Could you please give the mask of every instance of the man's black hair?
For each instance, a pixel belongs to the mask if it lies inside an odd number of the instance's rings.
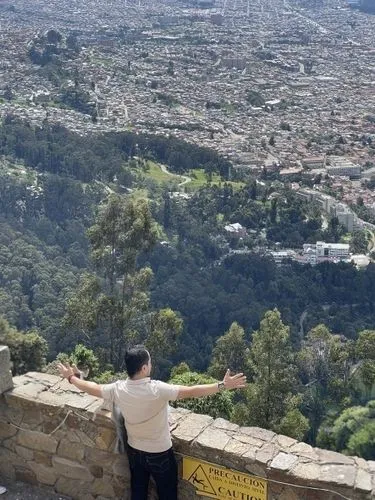
[[[130,378],[132,377],[141,370],[142,366],[148,363],[150,358],[149,354],[147,350],[144,345],[137,345],[127,350],[126,349],[125,357],[125,361],[126,369],[127,373]]]

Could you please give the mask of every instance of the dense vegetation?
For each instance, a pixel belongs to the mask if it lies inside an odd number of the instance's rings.
[[[162,137],[130,132],[113,133],[97,136],[88,135],[83,137],[68,130],[61,126],[44,123],[43,127],[31,127],[8,115],[0,129],[0,154],[15,156],[20,159],[24,160],[25,164],[41,172],[47,172],[70,177],[85,182],[89,182],[95,179],[112,182],[116,178],[120,184],[128,186],[131,181],[130,174],[124,163],[136,154],[168,165],[173,172],[182,173],[190,169],[203,168],[208,171],[213,170],[219,172],[224,178],[228,178],[228,173],[231,166],[229,162],[210,149],[193,145],[172,137]]]
[[[77,363],[90,365],[90,374],[100,382],[109,381],[123,370],[122,353],[127,344],[144,341],[153,353],[156,376],[186,384],[221,378],[226,367],[246,372],[250,382],[247,390],[201,401],[186,402],[187,407],[244,424],[262,426],[335,449],[374,459],[374,427],[372,423],[375,373],[373,317],[375,302],[375,264],[360,271],[350,264],[303,266],[290,262],[279,268],[265,252],[267,247],[287,246],[296,248],[319,239],[338,241],[343,232],[336,219],[329,220],[326,228],[322,229],[322,215],[316,205],[304,203],[278,182],[257,183],[252,179],[235,192],[230,184],[208,185],[187,199],[176,197],[142,176],[142,157],[160,161],[179,173],[194,167],[205,168],[207,175],[214,170],[225,176],[229,163],[210,151],[177,140],[125,133],[80,137],[57,125],[35,128],[8,117],[0,129],[0,152],[3,158],[0,170],[0,313],[5,319],[0,322],[0,340],[11,346],[14,373],[43,368],[61,352]],[[244,238],[229,236],[223,226],[237,221],[249,230]],[[138,194],[137,186],[148,189],[149,201]],[[134,190],[133,195],[122,195],[126,187]]]

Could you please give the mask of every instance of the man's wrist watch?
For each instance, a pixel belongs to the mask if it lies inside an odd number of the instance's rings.
[[[225,385],[224,381],[220,381],[219,383],[218,381],[217,387],[218,385],[218,390],[221,391],[225,389]]]

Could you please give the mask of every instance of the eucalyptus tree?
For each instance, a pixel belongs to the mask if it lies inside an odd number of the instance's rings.
[[[154,357],[166,357],[175,347],[178,335],[182,328],[182,322],[172,310],[166,309],[159,311],[151,311],[150,306],[149,288],[153,274],[149,267],[139,268],[137,264],[139,255],[151,249],[157,240],[157,227],[152,217],[147,200],[130,197],[125,198],[111,193],[107,203],[100,208],[95,223],[87,232],[91,246],[91,257],[96,273],[87,273],[82,276],[79,287],[69,300],[65,320],[65,326],[76,327],[94,345],[99,346],[109,353],[109,361],[117,372],[123,368],[123,356],[127,345],[143,341],[152,348]]]

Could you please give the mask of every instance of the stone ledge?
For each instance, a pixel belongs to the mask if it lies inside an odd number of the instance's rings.
[[[115,434],[109,411],[104,408],[100,399],[85,395],[56,376],[32,372],[14,379],[14,389],[6,392],[0,399],[0,417],[25,429],[21,430],[9,424],[0,424],[0,474],[12,478],[19,478],[53,487],[55,491],[73,496],[79,491],[89,499],[112,498],[120,497],[120,492],[129,487],[129,474],[127,457],[112,453]],[[269,482],[269,500],[304,500],[312,498],[319,500],[332,500],[336,495],[309,491],[306,487],[310,486],[335,491],[355,500],[368,500],[375,497],[375,461],[366,461],[357,457],[350,457],[331,451],[319,449],[285,436],[258,427],[240,427],[222,419],[214,419],[206,415],[199,415],[181,408],[170,410],[170,420],[174,447],[177,452],[268,479],[305,486],[301,490]],[[190,487],[186,482],[180,480],[181,498],[191,498]],[[73,411],[54,435],[49,435],[63,420],[69,410]]]
[[[10,368],[10,352],[8,347],[0,345],[0,394],[2,394],[9,390],[13,388],[12,374]]]

